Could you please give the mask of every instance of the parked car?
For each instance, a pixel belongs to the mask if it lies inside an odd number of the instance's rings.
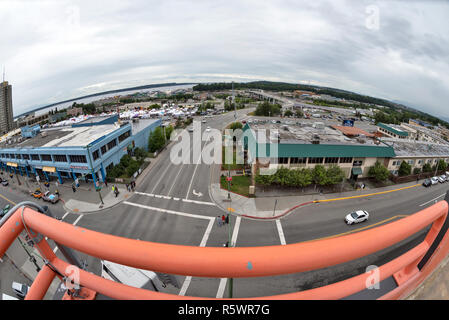
[[[211,128],[209,126],[206,128],[206,132],[210,132]]]
[[[369,213],[366,211],[362,210],[358,210],[349,214],[345,217],[345,222],[349,225],[362,222],[365,221],[367,221],[369,217]]]
[[[421,184],[425,187],[430,187],[432,185],[432,181],[429,179],[425,179],[423,183]]]
[[[188,130],[189,132],[193,132],[194,131],[193,126],[189,127]]]
[[[3,186],[8,186],[9,184],[8,180],[4,179],[3,179],[1,183]]]
[[[53,194],[48,191],[47,191],[43,194],[42,198],[45,202],[46,201],[50,202],[54,204],[58,202],[59,198],[57,195]]]
[[[18,297],[23,299],[25,298],[28,291],[29,291],[30,287],[24,284],[19,283],[17,282],[13,282],[12,284],[12,288],[14,292]]]
[[[39,190],[41,189],[37,189],[31,194],[34,198],[38,199],[42,198],[43,195],[41,191]]]
[[[434,185],[438,183],[439,182],[438,177],[432,177],[431,179],[432,185]]]
[[[0,217],[2,217],[10,210],[10,206],[8,203],[0,213]]]
[[[445,183],[446,182],[446,178],[443,174],[443,176],[439,176],[438,179],[439,182],[441,183]]]

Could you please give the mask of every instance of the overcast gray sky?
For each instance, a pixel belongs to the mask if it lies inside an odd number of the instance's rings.
[[[285,0],[273,1],[218,0],[162,1],[135,0],[81,1],[19,1],[0,0],[0,65],[6,66],[6,78],[13,86],[14,115],[28,111],[32,107],[96,92],[139,85],[166,82],[189,82],[269,80],[322,85],[344,89],[378,97],[406,102],[431,114],[449,117],[449,3],[445,1],[316,1]]]

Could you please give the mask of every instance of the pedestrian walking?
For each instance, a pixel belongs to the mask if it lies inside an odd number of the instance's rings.
[[[224,225],[226,221],[226,219],[224,215],[223,214],[221,218],[222,220],[222,224]]]
[[[227,224],[229,224],[229,213],[226,217],[225,222]]]
[[[126,186],[127,191],[130,192],[130,188],[129,184],[125,184]]]
[[[104,183],[107,188],[108,184],[107,186],[107,180],[105,178]]]
[[[135,184],[135,181],[131,181],[131,188],[134,193]]]
[[[221,221],[220,216],[217,216],[216,219],[217,226],[220,227],[221,225]]]
[[[76,190],[76,189],[74,185],[72,185],[72,189],[75,194]]]

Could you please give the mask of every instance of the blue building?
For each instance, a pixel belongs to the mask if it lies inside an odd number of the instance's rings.
[[[67,179],[74,180],[82,176],[95,183],[98,181],[105,182],[107,171],[120,162],[121,158],[136,146],[147,150],[149,134],[157,127],[161,125],[161,119],[137,119],[132,121],[119,123],[116,115],[112,117],[104,117],[92,118],[70,127],[54,128],[43,130],[35,136],[27,139],[20,137],[11,139],[0,143],[0,166],[3,171],[29,176],[39,176],[40,180],[49,180],[53,177],[59,180],[59,183],[64,183]]]

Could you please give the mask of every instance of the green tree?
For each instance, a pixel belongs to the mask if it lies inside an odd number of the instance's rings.
[[[174,130],[174,129],[171,125],[167,127],[166,126],[165,131],[166,139],[169,140],[171,135]]]
[[[413,169],[413,174],[416,174],[414,175],[419,174],[421,173],[421,169],[416,167]]]
[[[243,124],[240,122],[235,122],[230,125],[230,129],[234,130],[238,129],[242,129],[243,128]]]
[[[407,161],[402,161],[398,172],[399,176],[406,176],[411,174],[411,165],[406,162]]]
[[[447,168],[447,163],[443,160],[439,160],[438,165],[438,171],[445,171]]]
[[[425,163],[422,169],[423,172],[431,172],[432,170],[432,168],[430,164],[429,163]]]
[[[150,152],[154,152],[160,150],[165,144],[165,138],[163,134],[162,129],[161,127],[157,127],[150,135],[149,139],[148,148]]]
[[[374,177],[376,181],[382,182],[388,179],[390,173],[386,167],[378,161],[377,160],[373,167],[370,167],[369,171],[368,172],[369,176]]]
[[[314,181],[315,185],[324,186],[328,184],[328,178],[326,170],[324,166],[322,165],[316,165],[312,171],[313,183]]]
[[[327,179],[327,184],[330,185],[334,185],[340,183],[344,180],[345,174],[343,170],[341,168],[334,164],[335,165],[331,165],[326,171]]]
[[[266,101],[260,104],[259,104],[255,111],[255,115],[258,116],[275,116],[280,114],[281,113],[281,109],[280,105],[270,103]]]
[[[301,118],[305,115],[304,114],[300,109],[297,109],[295,113],[295,115],[297,118]]]

